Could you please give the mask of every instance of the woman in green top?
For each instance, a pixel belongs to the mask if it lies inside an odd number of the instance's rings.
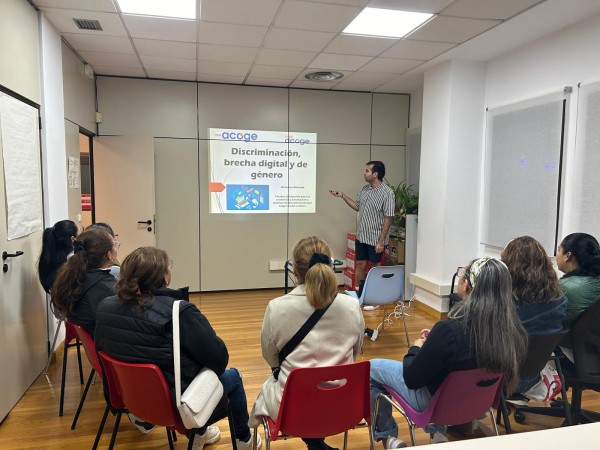
[[[568,300],[567,311],[564,323],[564,327],[570,327],[573,321],[594,302],[600,298],[600,245],[594,237],[585,233],[573,233],[565,237],[559,246],[556,258],[558,269],[566,274],[559,281]]]

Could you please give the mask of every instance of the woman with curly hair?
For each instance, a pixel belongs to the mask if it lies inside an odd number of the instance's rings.
[[[502,251],[501,258],[508,268],[512,278],[512,293],[518,315],[529,336],[542,336],[559,332],[563,329],[563,322],[567,308],[567,299],[561,289],[551,261],[543,247],[538,241],[529,236],[523,236],[511,240]],[[521,378],[519,385],[516,390],[517,394],[525,392],[539,381],[539,374],[528,378]]]

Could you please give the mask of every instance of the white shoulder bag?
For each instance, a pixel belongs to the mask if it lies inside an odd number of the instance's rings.
[[[183,424],[189,429],[203,427],[206,423],[219,403],[223,395],[223,387],[216,373],[206,367],[200,371],[182,395],[181,390],[180,357],[179,309],[180,300],[173,302],[173,311],[172,315],[173,325],[173,344],[174,364],[176,405],[181,417]]]

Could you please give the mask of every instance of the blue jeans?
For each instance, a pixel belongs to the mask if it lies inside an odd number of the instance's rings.
[[[227,395],[232,413],[236,439],[246,442],[250,437],[251,433],[248,424],[249,417],[248,412],[246,394],[244,389],[240,372],[233,367],[226,370],[219,378],[223,386],[225,394]]]
[[[403,363],[399,361],[383,359],[373,359],[370,361],[371,367],[370,371],[371,385],[371,408],[373,415],[375,412],[375,402],[379,393],[388,393],[382,386],[387,385],[397,393],[414,409],[420,412],[424,411],[428,406],[432,397],[427,387],[423,387],[418,389],[409,389],[404,382],[403,373]],[[378,415],[376,420],[374,437],[378,441],[384,440],[389,436],[398,437],[398,432],[397,424],[392,415],[392,408],[390,404],[384,401],[380,401]],[[424,428],[426,432],[433,433],[446,430],[443,425],[431,424]]]

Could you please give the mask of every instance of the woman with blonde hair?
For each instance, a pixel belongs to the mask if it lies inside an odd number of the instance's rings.
[[[361,348],[364,330],[364,321],[358,302],[353,297],[337,293],[337,281],[331,263],[331,249],[322,239],[313,236],[300,240],[293,249],[293,271],[298,284],[290,293],[269,302],[262,325],[261,340],[263,357],[274,372],[264,384],[251,413],[250,426],[255,428],[259,423],[259,416],[268,416],[276,422],[283,392],[288,375],[294,368],[328,366],[352,363]],[[325,308],[327,310],[299,344],[293,349],[280,365],[279,354],[284,347],[315,311]],[[322,439],[303,439],[309,450],[326,450],[332,448]]]

